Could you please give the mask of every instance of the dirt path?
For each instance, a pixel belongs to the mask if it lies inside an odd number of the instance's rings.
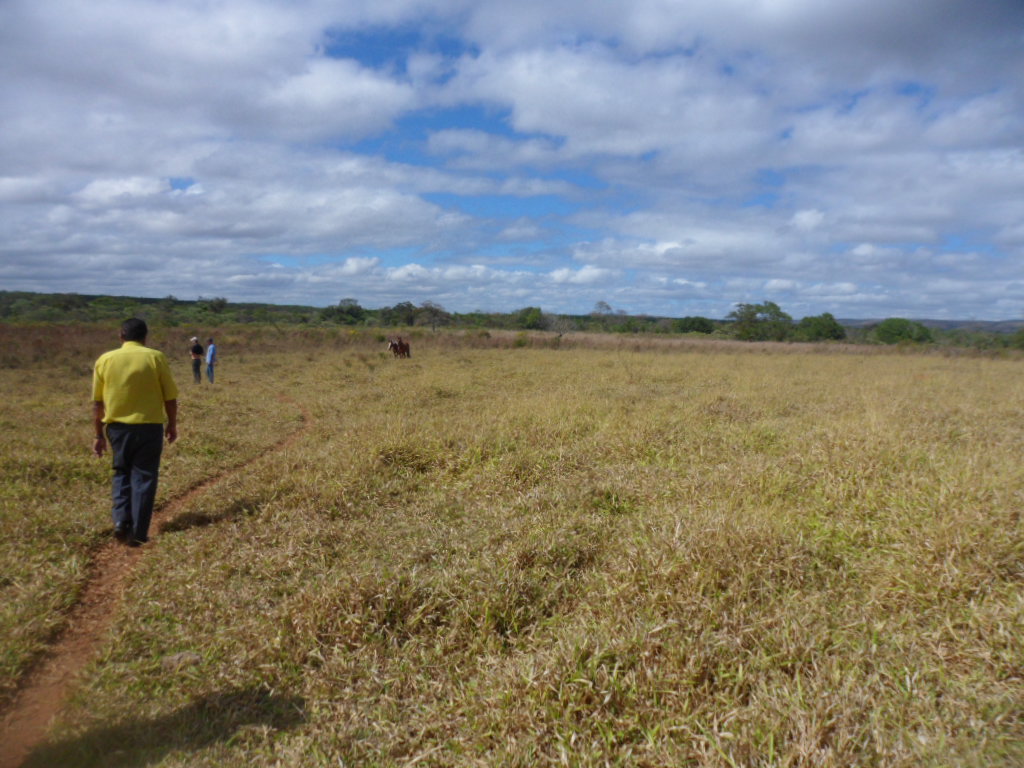
[[[101,547],[91,565],[90,574],[79,601],[70,612],[66,626],[47,653],[26,675],[15,698],[2,714],[0,725],[0,768],[18,768],[36,745],[42,742],[51,723],[60,710],[78,674],[93,657],[117,614],[122,595],[122,586],[149,548],[159,543],[158,537],[145,547],[131,548],[113,540]],[[155,510],[152,525],[157,529],[162,521],[171,518],[197,496],[238,474],[268,455],[284,449],[301,438],[310,427],[311,419],[305,407],[282,396],[281,400],[300,409],[303,422],[298,429],[259,455],[240,465],[199,483],[181,496],[171,500]]]

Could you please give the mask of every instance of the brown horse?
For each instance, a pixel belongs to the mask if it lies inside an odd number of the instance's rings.
[[[392,352],[395,357],[403,358],[407,358],[411,357],[410,344],[400,337],[393,339],[389,339],[387,348]]]

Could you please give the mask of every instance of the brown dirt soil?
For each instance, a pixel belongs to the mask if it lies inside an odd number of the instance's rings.
[[[70,612],[65,627],[47,652],[25,676],[15,697],[0,717],[0,768],[18,768],[36,746],[42,742],[53,720],[59,712],[79,673],[93,657],[118,612],[124,583],[156,540],[140,548],[131,548],[112,540],[99,549],[90,567],[90,575],[79,600]],[[167,502],[154,511],[152,525],[156,531],[163,520],[172,518],[177,511],[187,506],[191,500],[270,454],[284,449],[302,437],[310,425],[310,415],[303,406],[281,396],[282,401],[298,407],[302,414],[302,426],[263,453],[238,466],[203,481],[182,495]]]

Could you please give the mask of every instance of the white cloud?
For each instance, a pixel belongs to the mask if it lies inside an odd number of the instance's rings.
[[[528,241],[540,239],[544,233],[542,228],[528,219],[522,218],[511,225],[502,229],[498,236],[498,239],[509,242],[522,241]]]
[[[687,279],[676,278],[670,282],[677,286],[701,290],[707,287],[707,283],[703,282],[697,282],[686,280]]]
[[[416,94],[410,86],[397,82],[393,78],[361,67],[350,61],[320,59],[311,61],[305,71],[278,84],[266,95],[257,118],[264,131],[267,126],[275,126],[287,138],[360,137],[385,129],[395,117],[415,106]]]
[[[40,203],[55,202],[59,199],[60,191],[58,187],[47,179],[40,177],[0,177],[0,202],[9,203]]]
[[[542,168],[555,166],[563,161],[563,155],[556,142],[550,139],[534,139],[518,140],[497,136],[478,130],[441,130],[429,136],[428,147],[432,154],[448,157],[451,167],[468,169],[491,170],[512,168],[524,166]]]
[[[388,278],[395,281],[406,282],[423,280],[430,276],[431,272],[426,268],[418,264],[408,264],[399,268],[393,269],[388,271]]]
[[[853,295],[857,292],[858,288],[857,284],[850,282],[837,282],[839,283],[809,285],[804,289],[803,293],[808,296],[831,297],[848,297]]]
[[[514,127],[524,133],[538,133],[565,139],[559,154],[572,159],[594,155],[639,156],[649,152],[665,152],[677,162],[694,166],[696,157],[711,154],[728,156],[765,147],[763,133],[755,127],[772,118],[764,100],[718,70],[718,62],[708,57],[676,57],[635,62],[622,59],[611,47],[593,45],[579,48],[529,49],[501,55],[486,55],[464,62],[452,87],[459,94],[509,106]],[[535,141],[528,149],[543,150]]]
[[[356,296],[366,305],[432,298],[464,309],[526,306],[586,311],[599,299],[651,313],[724,313],[738,301],[760,301],[768,290],[786,307],[851,316],[909,310],[934,316],[1019,314],[1024,301],[1018,266],[1024,256],[1024,56],[1020,44],[1024,6],[1015,0],[875,0],[699,1],[525,0],[514,9],[493,0],[243,0],[163,2],[156,0],[8,0],[0,5],[0,228],[0,275],[6,288],[188,295],[196,290],[254,300],[335,303],[340,295]]]
[[[341,267],[337,270],[337,274],[343,276],[350,276],[367,274],[375,271],[381,261],[377,258],[370,258],[350,257],[345,260]]]
[[[619,274],[617,270],[606,269],[590,265],[586,265],[577,270],[566,268],[554,270],[549,274],[554,283],[567,283],[585,285],[607,282]]]
[[[791,291],[800,285],[797,281],[785,279],[771,279],[766,282],[763,287],[764,291],[769,294]]]
[[[86,206],[113,206],[129,204],[171,191],[166,182],[160,179],[141,177],[132,178],[100,179],[91,182],[83,189],[72,197]]]
[[[791,218],[792,225],[797,229],[806,232],[812,231],[816,229],[821,225],[825,218],[824,214],[820,211],[815,209],[798,210]]]

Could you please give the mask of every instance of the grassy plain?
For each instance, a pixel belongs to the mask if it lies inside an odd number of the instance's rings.
[[[1024,468],[1024,360],[866,353],[844,348],[577,340],[566,336],[558,348],[535,346],[524,337],[424,336],[415,340],[412,360],[391,360],[372,337],[349,333],[221,334],[222,372],[218,387],[191,387],[185,356],[180,356],[182,439],[166,453],[161,499],[177,497],[206,477],[228,473],[159,531],[132,577],[110,633],[50,736],[28,765],[291,766],[1016,766],[1024,762]],[[9,691],[74,600],[92,550],[109,535],[106,464],[89,457],[88,368],[109,342],[100,337],[37,359],[8,358],[0,383],[8,394],[0,408],[3,503],[0,532],[4,690]],[[302,439],[274,452],[281,435],[302,428]],[[156,340],[169,351],[179,342],[168,331]]]

